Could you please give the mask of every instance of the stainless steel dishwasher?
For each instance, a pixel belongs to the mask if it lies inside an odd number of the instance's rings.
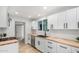
[[[35,46],[35,36],[32,36],[31,34],[31,44],[34,48]]]

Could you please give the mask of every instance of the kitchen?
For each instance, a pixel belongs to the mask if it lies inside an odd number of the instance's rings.
[[[79,7],[77,6],[0,6],[0,52],[3,53],[3,52],[6,53],[33,53],[31,52],[36,53],[79,53]]]

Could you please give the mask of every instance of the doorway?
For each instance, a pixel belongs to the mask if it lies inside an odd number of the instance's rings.
[[[21,42],[25,43],[25,23],[23,22],[15,22],[15,35],[19,42]]]

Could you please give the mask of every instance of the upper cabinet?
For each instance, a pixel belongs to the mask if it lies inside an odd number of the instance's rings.
[[[58,14],[55,14],[47,17],[48,21],[48,29],[57,29],[57,18]]]
[[[77,9],[77,26],[79,30],[79,6]]]
[[[8,18],[7,7],[6,6],[4,7],[5,6],[0,6],[0,28],[6,28],[8,25]]]
[[[38,23],[38,26],[39,30],[43,30],[43,31],[47,29],[50,29],[48,30],[53,29],[78,29],[79,27],[79,7],[75,8],[74,8],[61,12],[51,15],[48,16],[47,19],[40,20]]]
[[[77,26],[77,22],[76,15],[77,17],[76,12],[76,8],[68,10],[66,12],[66,28],[69,29],[77,29],[78,27]]]
[[[59,12],[57,19],[58,19],[57,24],[58,22],[58,29],[66,29],[66,19],[65,18],[66,12],[61,12],[60,14]]]

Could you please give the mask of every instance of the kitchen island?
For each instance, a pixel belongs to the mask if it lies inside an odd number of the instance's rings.
[[[7,37],[9,38],[1,38],[0,41],[0,53],[17,53],[18,51],[18,40],[16,38],[12,37]]]

